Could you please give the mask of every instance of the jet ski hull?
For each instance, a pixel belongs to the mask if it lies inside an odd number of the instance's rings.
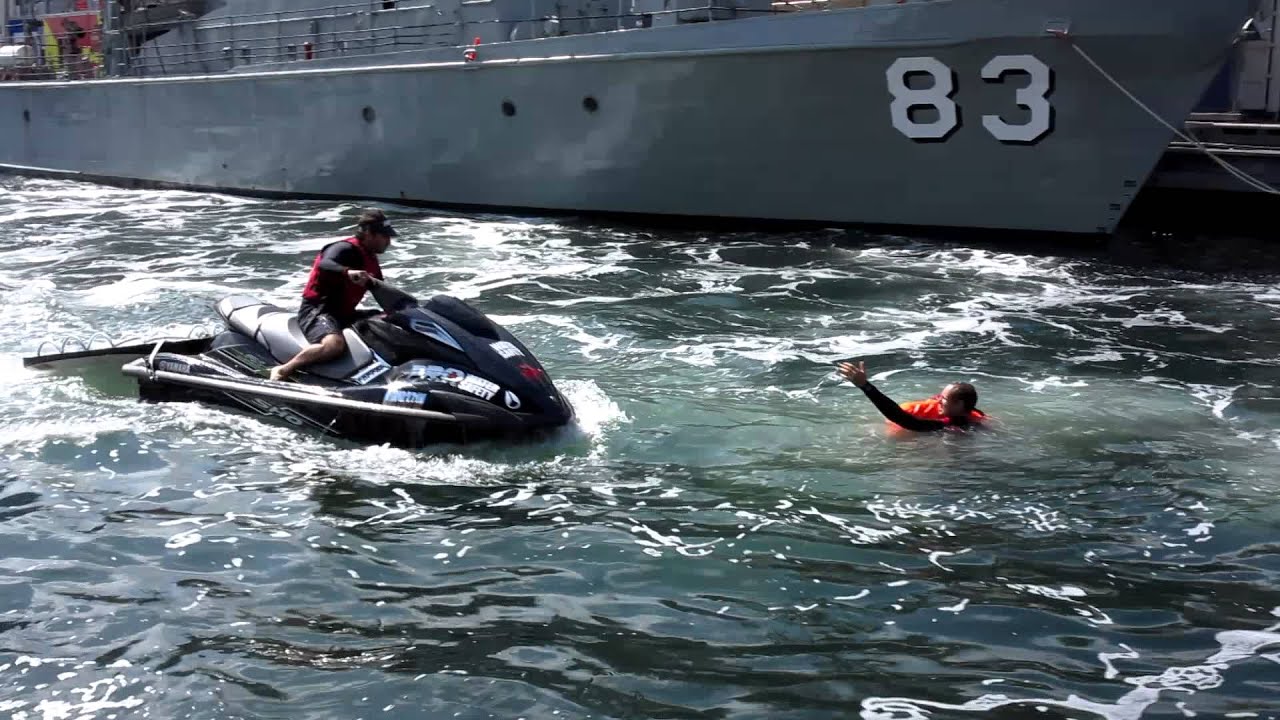
[[[86,349],[25,359],[24,364],[32,368],[69,369],[90,362],[123,362],[122,373],[136,380],[140,399],[153,402],[195,402],[251,412],[307,432],[358,442],[415,448],[442,443],[536,439],[574,422],[573,405],[556,389],[545,370],[518,339],[466,303],[447,296],[437,296],[424,303],[389,286],[378,285],[373,293],[386,312],[365,315],[344,331],[347,350],[336,359],[301,368],[288,381],[271,381],[268,372],[306,346],[295,312],[262,303],[248,296],[229,296],[215,305],[228,328],[212,338],[166,339],[96,350]]]
[[[537,439],[572,420],[572,408],[563,418],[549,418],[539,415],[522,415],[457,390],[458,380],[431,381],[424,378],[404,379],[390,367],[384,375],[389,379],[363,384],[337,382],[298,371],[297,381],[274,382],[266,378],[268,369],[279,362],[251,340],[236,332],[226,332],[209,341],[209,346],[193,354],[159,352],[123,365],[121,371],[137,380],[140,399],[152,402],[196,402],[250,412],[304,431],[362,443],[386,444],[413,449],[440,443],[464,443],[485,440]]]

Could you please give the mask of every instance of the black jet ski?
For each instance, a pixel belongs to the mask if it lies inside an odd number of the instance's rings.
[[[120,370],[137,380],[140,398],[149,401],[197,401],[250,411],[311,430],[356,441],[419,447],[430,444],[537,437],[573,421],[574,411],[541,364],[517,338],[464,301],[442,294],[423,302],[383,282],[371,281],[370,292],[384,312],[366,312],[344,332],[348,350],[336,360],[299,369],[288,382],[267,380],[270,368],[286,361],[308,344],[299,327],[296,311],[267,304],[249,296],[235,295],[220,299],[215,306],[227,329],[209,338],[169,339],[99,350],[85,350],[24,360],[27,367],[55,367],[95,358],[128,359]]]

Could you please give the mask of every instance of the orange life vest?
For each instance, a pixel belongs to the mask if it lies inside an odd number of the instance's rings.
[[[940,421],[949,425],[953,423],[953,419],[942,413],[942,401],[938,395],[924,400],[901,403],[900,407],[915,418]],[[986,415],[982,411],[975,409],[969,412],[969,422],[973,424],[979,424],[986,420]],[[891,421],[885,421],[896,428],[901,427]]]

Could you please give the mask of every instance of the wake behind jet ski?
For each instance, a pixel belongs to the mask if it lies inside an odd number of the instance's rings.
[[[435,443],[535,436],[573,422],[574,410],[533,355],[515,336],[460,299],[438,294],[425,302],[375,279],[369,289],[383,313],[367,313],[343,331],[347,347],[339,358],[299,369],[288,381],[269,381],[270,368],[288,360],[309,343],[300,330],[296,313],[244,295],[225,296],[214,306],[227,328],[213,337],[149,343],[24,359],[27,367],[54,366],[95,357],[128,358],[121,371],[137,380],[140,398],[150,401],[196,401],[247,410],[319,432],[353,440],[416,447]]]

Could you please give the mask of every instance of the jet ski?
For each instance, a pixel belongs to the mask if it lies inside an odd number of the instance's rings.
[[[25,366],[50,368],[97,359],[126,360],[120,371],[136,380],[143,401],[194,401],[245,410],[298,427],[350,440],[412,448],[439,443],[463,443],[480,440],[536,438],[574,421],[574,410],[537,359],[516,337],[466,302],[448,295],[435,295],[424,302],[382,281],[370,280],[369,291],[383,312],[367,311],[344,332],[347,348],[342,357],[298,369],[288,381],[269,381],[269,368],[287,361],[309,343],[301,332],[295,311],[268,304],[246,294],[220,298],[214,306],[226,329],[208,338],[168,339],[97,350],[91,349],[27,358]]]

